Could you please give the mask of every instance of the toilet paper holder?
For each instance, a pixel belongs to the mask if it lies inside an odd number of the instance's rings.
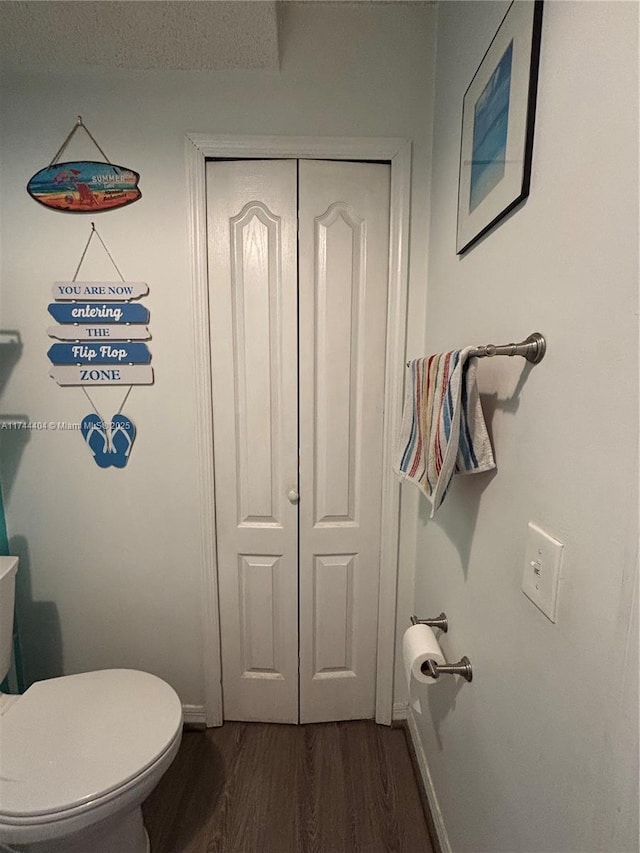
[[[471,683],[473,675],[471,662],[467,656],[463,656],[457,663],[451,664],[440,664],[431,659],[426,660],[421,666],[421,670],[423,674],[436,679],[442,674],[449,674],[460,675]],[[410,620],[412,625],[424,624],[430,627],[437,627],[446,633],[448,630],[448,619],[443,611],[437,618],[418,619],[415,615],[410,616]]]
[[[429,659],[425,661],[421,666],[421,670],[423,674],[436,679],[442,674],[449,674],[460,675],[471,683],[473,675],[471,663],[467,656],[463,656],[456,664],[440,664],[433,660]]]
[[[439,616],[434,618],[420,619],[413,615],[410,617],[411,625],[423,624],[433,628],[434,627],[441,629],[445,634],[448,630],[448,620],[445,613],[443,611]]]

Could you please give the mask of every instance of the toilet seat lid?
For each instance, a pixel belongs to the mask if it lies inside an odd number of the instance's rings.
[[[35,817],[64,811],[90,802],[105,795],[139,775],[159,758],[173,742],[182,726],[182,709],[177,693],[165,682],[152,674],[131,670],[104,670],[36,682],[0,718],[0,817]]]

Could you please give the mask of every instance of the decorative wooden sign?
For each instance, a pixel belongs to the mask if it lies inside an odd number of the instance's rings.
[[[49,375],[60,386],[106,385],[140,385],[153,384],[153,369],[150,365],[142,364],[134,365],[100,366],[55,365],[50,371]]]
[[[87,342],[81,343],[56,343],[51,346],[48,352],[48,357],[53,364],[60,365],[74,364],[79,365],[148,364],[152,357],[145,343],[130,343],[119,341],[113,342],[96,344]]]
[[[132,300],[148,295],[149,291],[148,285],[144,282],[94,282],[71,281],[67,282],[55,282],[52,288],[52,295],[55,300],[96,300],[100,301],[107,300]]]
[[[114,209],[133,203],[142,196],[138,184],[141,175],[130,168],[111,163],[104,152],[83,122],[79,115],[76,123],[49,165],[32,176],[27,185],[29,195],[44,206],[55,210],[78,213],[97,212]],[[83,128],[106,162],[90,160],[81,160],[59,163],[59,158],[78,128]]]
[[[92,221],[92,229],[72,280],[54,282],[52,289],[54,302],[49,304],[48,311],[59,325],[48,327],[48,335],[61,341],[50,346],[47,356],[53,365],[49,374],[59,386],[80,386],[95,411],[82,420],[81,433],[99,468],[123,468],[127,465],[136,433],[135,424],[122,412],[133,386],[154,384],[154,371],[150,365],[151,355],[146,344],[138,342],[151,338],[148,327],[149,311],[143,306],[132,301],[149,293],[146,282],[126,282]],[[122,281],[78,281],[77,277],[94,234],[98,238]],[[120,407],[109,423],[105,422],[85,386],[107,386],[129,385]]]
[[[68,212],[93,213],[125,206],[136,201],[142,196],[137,186],[140,176],[137,172],[122,166],[92,161],[74,161],[66,163],[61,163],[42,169],[31,178],[26,188],[30,196],[46,207]]]
[[[88,325],[74,325],[63,325],[51,326],[46,330],[49,337],[64,341],[73,341],[103,339],[126,340],[148,340],[151,336],[147,326],[135,325],[102,325],[98,326]]]
[[[59,324],[82,322],[118,324],[136,323],[145,324],[149,322],[149,310],[140,304],[120,303],[101,304],[91,303],[65,303],[58,302],[49,304],[48,311]]]

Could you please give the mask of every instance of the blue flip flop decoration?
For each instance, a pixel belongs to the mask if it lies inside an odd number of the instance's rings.
[[[117,414],[112,418],[110,426],[110,440],[106,433],[104,421],[96,414],[91,414],[82,419],[81,432],[94,457],[96,464],[101,468],[113,467],[124,468],[128,462],[131,449],[136,433],[135,427],[132,421],[123,415]]]
[[[131,420],[121,414],[117,414],[112,419],[111,425],[112,465],[119,468],[125,467],[128,461],[131,447],[135,438],[135,427]]]
[[[87,444],[93,453],[96,464],[102,468],[106,468],[112,465],[112,454],[110,450],[108,438],[105,429],[105,425],[101,418],[96,414],[91,414],[83,418],[81,425],[81,432]]]

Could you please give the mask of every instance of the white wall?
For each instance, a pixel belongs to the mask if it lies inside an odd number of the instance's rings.
[[[199,462],[194,453],[194,383],[189,338],[190,272],[186,226],[185,132],[300,135],[410,137],[414,141],[409,355],[422,352],[428,191],[432,104],[435,9],[430,7],[324,4],[283,4],[281,72],[231,71],[208,74],[87,71],[76,73],[6,75],[2,84],[0,155],[1,329],[19,329],[24,349],[3,390],[1,413],[24,413],[33,421],[78,421],[91,410],[81,389],[58,388],[48,376],[47,306],[52,281],[71,277],[89,232],[90,217],[51,212],[31,201],[23,188],[31,175],[49,162],[79,113],[112,161],[140,171],[143,199],[130,207],[96,216],[96,226],[127,279],[148,281],[155,386],[134,388],[125,410],[137,426],[138,435],[126,470],[97,469],[79,433],[0,433],[3,478],[10,535],[23,559],[19,584],[20,613],[28,677],[35,678],[105,666],[141,667],[167,678],[187,704],[202,704],[198,498],[195,486]],[[92,394],[108,418],[117,410],[119,393],[98,389]],[[93,158],[93,148],[80,137],[64,156]],[[411,563],[398,588],[403,610],[412,594]],[[82,276],[110,274],[94,250]]]
[[[638,849],[637,735],[638,349],[638,4],[550,2],[545,4],[531,193],[527,201],[462,258],[455,255],[460,113],[463,94],[509,4],[501,2],[442,3],[439,14],[434,126],[427,332],[427,351],[440,351],[469,343],[508,342],[538,329],[548,337],[548,355],[529,371],[521,359],[481,360],[477,374],[497,461],[496,474],[457,478],[437,518],[428,522],[426,502],[421,499],[417,541],[416,607],[423,615],[446,610],[451,627],[442,644],[450,660],[467,653],[475,667],[473,683],[447,677],[426,692],[426,714],[416,720],[452,849],[477,853],[627,853]],[[526,528],[531,519],[566,544],[557,623],[553,625],[521,592]]]

